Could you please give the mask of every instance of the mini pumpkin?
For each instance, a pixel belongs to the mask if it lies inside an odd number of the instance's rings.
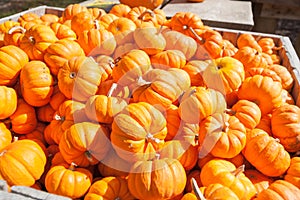
[[[1,151],[12,142],[12,136],[11,132],[3,122],[1,122],[0,125],[0,137],[1,135],[0,144],[0,151]]]
[[[284,176],[284,180],[285,180],[293,184],[299,188],[300,188],[300,157],[296,156],[291,158],[291,162],[289,167],[285,175]]]
[[[14,113],[17,108],[17,94],[15,90],[13,88],[5,86],[0,86],[0,101],[2,102],[0,105],[0,119],[5,119],[9,117]]]

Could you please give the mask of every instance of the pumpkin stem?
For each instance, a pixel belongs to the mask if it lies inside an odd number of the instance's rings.
[[[0,152],[0,157],[2,157],[7,151],[8,150],[4,150]]]
[[[230,115],[235,115],[236,113],[237,112],[232,109],[230,109],[226,108],[225,110],[225,114],[226,113]]]
[[[65,119],[66,118],[57,114],[55,114],[54,119],[58,121],[64,121]]]
[[[122,200],[120,199],[122,198],[119,197],[115,198],[115,200]]]
[[[244,164],[240,166],[233,171],[231,173],[235,176],[237,177],[239,174],[244,172],[245,170],[245,165]]]
[[[69,167],[68,169],[72,171],[76,170],[75,169],[78,165],[76,163],[72,162]]]
[[[276,50],[275,51],[283,49],[283,46],[276,47],[276,46],[272,48],[272,50]]]
[[[111,87],[108,92],[107,97],[111,97],[113,92],[115,91],[118,85],[116,84],[118,83],[113,83]]]
[[[98,31],[100,29],[100,25],[99,20],[94,20],[95,27]]]
[[[206,199],[200,190],[196,180],[194,179],[196,178],[192,178],[191,180],[192,190],[194,191],[195,195],[196,196],[198,200],[206,200]]]
[[[137,81],[137,86],[140,86],[147,85],[151,84],[151,82],[144,80],[140,75]]]
[[[193,33],[193,34],[200,43],[200,44],[204,44],[205,40],[198,35],[192,27],[188,27],[185,25],[187,30],[187,28]],[[185,27],[184,28],[185,30]]]
[[[35,44],[36,42],[34,37],[32,36],[30,36],[29,39],[30,43]]]
[[[76,72],[70,72],[69,77],[72,79],[76,78]]]
[[[142,13],[138,18],[143,21],[144,21],[144,19],[145,15],[149,14],[153,19],[155,16],[154,12],[152,10],[148,9]]]
[[[21,26],[14,26],[10,28],[8,32],[8,34],[11,34],[15,32],[15,31],[19,31],[24,34],[26,31],[26,29]]]

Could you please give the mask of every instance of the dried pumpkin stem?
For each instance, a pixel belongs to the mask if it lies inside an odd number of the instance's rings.
[[[9,29],[8,34],[11,34],[15,32],[16,31],[20,31],[21,33],[25,33],[26,31],[26,29],[21,26],[13,26],[13,27]]]
[[[231,172],[234,176],[238,176],[239,174],[244,172],[245,170],[245,165],[242,165],[240,166],[233,171]]]
[[[111,97],[113,92],[115,91],[118,85],[116,84],[118,83],[113,83],[107,94],[107,97]]]
[[[158,144],[159,142],[160,144],[161,140],[157,138],[154,137],[151,133],[147,133],[146,137],[147,141],[150,140]]]
[[[196,178],[192,178],[191,181],[192,190],[194,191],[195,195],[196,196],[198,200],[206,200],[206,199],[200,190],[196,180],[194,179]]]
[[[148,14],[153,18],[155,17],[155,15],[153,11],[149,9],[148,9],[142,13],[139,17],[140,20],[144,21],[144,17]]]
[[[84,153],[86,157],[89,162],[93,162],[93,158],[91,152],[87,151]]]
[[[196,38],[201,44],[204,44],[205,40],[204,42],[204,39],[199,36],[192,27],[187,27],[193,34]]]
[[[64,121],[65,119],[65,118],[57,114],[55,114],[54,119],[58,121]]]
[[[69,167],[68,169],[72,171],[76,170],[75,169],[78,165],[76,163],[72,162]]]
[[[226,108],[225,110],[225,114],[226,113],[230,115],[235,115],[236,113],[237,112],[231,109]]]

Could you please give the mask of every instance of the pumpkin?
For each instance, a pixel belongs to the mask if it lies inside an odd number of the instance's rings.
[[[10,119],[13,131],[19,134],[26,134],[31,132],[36,128],[38,121],[37,122],[36,112],[33,106],[29,105],[24,99],[20,98],[19,98],[17,102],[17,108],[15,112],[10,116]]]
[[[0,119],[5,119],[9,117],[16,111],[17,107],[17,94],[15,90],[13,88],[5,86],[0,86],[0,103],[1,101],[0,108]]]
[[[65,7],[62,13],[62,19],[63,19],[62,21],[64,22],[68,20],[70,20],[74,17],[73,16],[81,12],[86,11],[87,11],[87,7],[84,6],[80,4],[74,3],[76,4],[70,4]]]
[[[68,99],[65,96],[60,90],[57,84],[56,86],[55,84],[54,88],[51,98],[51,99],[49,103],[50,105],[55,111],[58,110],[59,106],[66,100]]]
[[[182,69],[188,73],[190,77],[191,81],[191,86],[205,86],[205,83],[203,79],[203,74],[205,70],[208,66],[210,62],[210,60],[200,61],[202,60],[190,60],[192,61],[188,61],[184,67]]]
[[[45,184],[46,190],[50,193],[51,193],[64,196],[75,199],[78,198],[83,197],[88,190],[91,185],[93,177],[93,176],[90,171],[84,168],[76,168],[76,164],[72,163],[69,168],[65,168],[67,167],[61,165],[55,166],[52,167],[47,173],[45,179]]]
[[[261,47],[262,51],[263,52],[268,53],[266,54],[272,55],[276,49],[276,45],[273,39],[274,38],[268,37],[262,37],[264,38],[260,38],[257,42],[260,47]]]
[[[161,32],[161,29],[154,27],[141,27],[136,29],[135,29],[133,33],[134,40],[137,45],[139,48],[140,49],[144,51],[149,55],[153,55],[158,53],[164,50],[166,45],[166,41]]]
[[[180,200],[198,200],[198,199],[194,193],[190,192],[186,193],[185,193]]]
[[[137,6],[132,8],[131,9],[126,16],[126,18],[128,18],[134,22],[138,28],[143,28],[143,27],[147,28],[147,27],[151,28],[154,27],[158,27],[163,24],[159,22],[158,16],[162,14],[164,18],[165,16],[164,12],[157,13],[156,10],[151,11],[153,10],[147,8],[143,6]]]
[[[30,186],[34,184],[36,180],[40,178],[44,171],[44,168],[46,164],[46,157],[44,152],[40,146],[35,142],[28,139],[18,140],[13,142],[1,150],[0,157],[0,179],[5,179],[9,186],[17,185]]]
[[[53,30],[56,35],[56,36],[59,40],[62,39],[66,39],[75,40],[77,39],[77,35],[76,34],[69,26],[62,24],[58,22],[54,22],[49,25],[52,30]]]
[[[256,67],[258,68],[254,67],[256,68],[251,68],[249,69],[245,72],[245,76],[246,78],[251,76],[258,75],[267,76],[272,78],[274,80],[272,81],[277,81],[281,83],[281,78],[272,70],[268,68]]]
[[[272,135],[271,124],[271,120],[272,114],[270,114],[262,116],[260,121],[258,125],[257,124],[256,128],[261,129],[268,133],[271,137]]]
[[[79,33],[78,34],[78,38],[77,40],[87,56],[96,56],[104,54],[105,55],[111,55],[114,51],[116,47],[116,40],[113,34],[109,31],[105,29],[89,29],[91,30],[86,30]]]
[[[251,129],[255,128],[259,123],[261,118],[261,113],[260,109],[256,103],[246,100],[242,100],[244,99],[237,101],[228,112],[230,114],[236,116],[239,120],[246,128]]]
[[[49,136],[51,138],[47,138],[54,141],[54,143],[59,144],[59,142],[65,130],[67,129],[75,123],[83,122],[88,120],[84,110],[86,104],[72,100],[65,100],[59,107],[57,111],[53,114],[53,118],[50,123],[47,127],[45,133],[45,135]]]
[[[96,165],[100,160],[104,158],[109,149],[110,145],[108,131],[104,126],[90,122],[79,122],[81,123],[76,123],[69,127],[63,134],[61,139],[59,143],[59,148],[62,155],[66,162],[70,164],[73,162],[76,162],[77,166],[86,167],[90,165]]]
[[[19,77],[20,72],[24,65],[28,63],[29,59],[26,53],[21,49],[20,48],[13,45],[7,45],[0,48],[0,68],[1,72],[0,79],[0,85],[3,85],[10,86],[14,85]]]
[[[59,20],[59,19],[58,15],[57,15],[50,13],[45,13],[41,15],[40,18],[44,23],[44,24],[49,25],[52,23],[58,22]]]
[[[233,164],[229,161],[221,159],[216,158],[209,161],[205,164],[201,170],[200,176],[203,186],[207,187],[211,184],[215,184],[218,183],[223,185],[227,187],[233,191],[238,197],[240,199],[251,199],[256,194],[256,190],[254,186],[251,181],[247,178],[243,172],[243,167],[236,168],[234,164]]]
[[[285,104],[276,109],[272,111],[271,125],[272,129],[273,137],[278,138],[280,142],[288,152],[296,152],[300,150],[300,143],[299,139],[300,131],[299,133],[300,127],[300,109],[298,106],[289,104]]]
[[[113,14],[119,17],[126,17],[130,10],[131,10],[130,6],[129,6],[125,4],[119,3],[121,4],[117,4],[113,5],[114,6],[110,9],[109,13]]]
[[[153,105],[160,107],[160,110],[168,109],[171,104],[176,104],[181,96],[185,90],[189,89],[190,85],[190,79],[188,75],[184,70],[176,68],[169,68],[168,70],[158,69],[154,69],[145,74],[142,78],[141,82],[146,81],[146,84],[143,85],[134,90],[132,95],[134,103],[140,101],[147,102]]]
[[[178,112],[178,106],[172,104],[165,110],[164,114],[166,119],[167,125],[167,131],[168,129],[167,135],[165,139],[165,141],[168,141],[173,139],[178,133],[181,122],[181,119]]]
[[[76,34],[77,35],[81,32],[86,30],[90,30],[94,28],[97,28],[97,21],[95,21],[93,15],[88,11],[83,11],[74,15],[71,20],[71,28]]]
[[[118,58],[122,58],[121,57],[129,52],[134,49],[139,49],[137,45],[135,44],[137,43],[131,42],[130,43],[126,43],[122,45],[117,46],[114,52],[113,57],[113,58],[117,60]]]
[[[51,96],[53,92],[54,79],[50,73],[50,71],[48,67],[44,62],[36,60],[35,60],[28,62],[22,69],[20,75],[20,82],[22,95],[25,101],[30,105],[38,107],[46,105],[50,100]]]
[[[155,54],[150,57],[151,63],[153,67],[153,68],[160,69],[178,68],[180,69],[184,67],[186,63],[186,59],[184,54],[181,51],[177,50],[166,50]]]
[[[128,161],[133,162],[140,160],[150,159],[155,156],[155,151],[161,148],[167,135],[166,120],[163,114],[155,107],[145,102],[139,102],[137,103],[131,103],[126,106],[120,113],[115,116],[112,125],[112,129],[110,137],[112,144],[118,155],[123,159]]]
[[[226,102],[224,96],[219,92],[213,89],[212,89],[199,86],[197,87],[193,87],[186,91],[181,100],[179,107],[179,114],[182,120],[188,123],[199,123],[204,119],[209,116],[215,113],[221,113],[225,111],[226,106]]]
[[[169,158],[162,159],[157,159],[145,161],[137,161],[132,167],[130,172],[128,176],[128,186],[129,190],[135,198],[148,200],[152,199],[154,200],[171,199],[182,193],[185,187],[186,183],[186,174],[184,169],[181,164],[177,159]]]
[[[69,60],[74,57],[81,56],[85,56],[83,49],[81,47],[76,41],[67,39],[60,39],[49,46],[46,51],[44,56],[44,60],[45,62],[48,66],[49,67],[52,74],[57,76],[59,70],[64,64],[66,62]]]
[[[292,88],[294,83],[294,80],[291,74],[285,66],[278,64],[273,64],[268,67],[268,69],[272,70],[279,76],[281,80],[282,88],[287,90],[290,91],[291,91]]]
[[[219,183],[213,183],[215,184],[211,184],[205,187],[200,187],[200,191],[203,193],[204,199],[209,200],[217,199],[222,200],[228,200],[226,199],[236,200],[240,199],[233,191],[233,190]]]
[[[284,180],[276,180],[265,190],[258,194],[257,198],[255,199],[260,200],[277,200],[281,199],[288,200],[296,200],[300,198],[300,189],[298,188],[294,185]]]
[[[245,168],[249,168],[250,166],[246,165],[248,164],[242,153],[239,153],[239,154],[231,158],[223,158],[221,159],[227,160],[234,164],[237,168],[243,165],[245,165]],[[198,159],[197,163],[198,167],[202,168],[207,162],[215,158],[220,158],[214,156],[210,153],[206,155],[205,156]]]
[[[252,101],[258,105],[261,111],[262,116],[272,112],[273,109],[280,106],[282,103],[282,98],[281,94],[282,90],[281,83],[276,81],[273,81],[273,79],[269,77],[260,75],[254,75],[253,77],[249,77],[245,79],[241,86],[238,90],[238,98],[247,100]]]
[[[267,176],[274,177],[279,176],[284,174],[288,168],[290,164],[290,156],[288,152],[284,148],[276,139],[270,136],[264,131],[260,129],[255,128],[247,132],[247,140],[246,145],[242,152],[246,159],[258,170],[262,173]]]
[[[104,158],[98,163],[97,167],[100,173],[103,177],[112,176],[123,177],[127,177],[129,173],[132,163],[123,159],[119,157],[114,149],[115,148],[110,148],[110,149]]]
[[[179,32],[191,37],[195,39],[197,39],[197,35],[198,36],[202,35],[205,31],[205,28],[203,23],[200,17],[197,15],[191,12],[177,12],[176,14],[172,16],[168,23],[166,25],[171,29]]]
[[[256,189],[257,193],[258,194],[269,187],[270,184],[274,182],[275,181],[271,178],[263,174],[257,170],[255,169],[248,169],[244,171],[244,173],[250,180],[254,185]]]
[[[190,170],[196,165],[198,156],[198,150],[197,146],[194,146],[189,143],[185,141],[177,140],[175,140],[177,139],[165,142],[161,149],[157,152],[160,154],[160,158],[173,158],[178,159],[183,166],[186,171]]]
[[[165,50],[180,50],[185,56],[188,61],[195,55],[197,48],[197,44],[195,40],[191,37],[184,35],[184,34],[177,31],[172,30],[168,28],[166,28],[162,30],[162,34],[164,37],[166,41],[166,45]]]
[[[270,62],[270,58],[271,59],[269,55],[259,52],[253,48],[252,48],[248,46],[244,46],[244,47],[238,49],[238,50],[233,57],[237,59],[243,63],[245,70],[246,71],[251,68],[256,68],[258,67],[267,68],[269,64],[272,64],[272,59]]]
[[[111,23],[109,25],[107,28],[108,31],[112,32],[116,40],[117,45],[121,45],[125,43],[128,43],[133,42],[133,33],[136,28],[136,27],[135,23],[131,20],[125,17],[120,17],[116,19]]]
[[[123,99],[119,97],[115,97],[102,95],[92,95],[87,101],[85,105],[85,112],[88,118],[93,121],[97,121],[100,123],[112,124],[114,116],[118,114],[121,110],[122,111],[125,106],[127,106],[127,102]]]
[[[135,199],[130,192],[128,188],[128,184],[126,179],[120,177],[108,176],[94,182],[91,186],[84,198],[84,200],[93,200],[97,198],[100,199],[120,199],[133,200]]]
[[[200,174],[201,170],[199,169],[194,169],[187,172],[187,183],[185,188],[185,192],[188,193],[194,192],[193,191],[193,185],[192,183],[193,179],[194,179],[199,187],[203,186],[202,185],[200,178]]]
[[[125,0],[121,0],[120,2],[121,4],[125,4],[133,8],[134,7],[140,6],[144,6],[145,7],[153,10],[158,7],[163,3],[163,0],[147,0],[135,1]]]
[[[22,134],[17,136],[20,140],[25,139],[37,140],[42,142],[45,146],[48,145],[44,137],[44,130],[46,126],[47,125],[41,122],[38,122],[35,129],[29,133],[26,134]]]
[[[54,32],[50,27],[46,25],[36,24],[37,25],[33,25],[30,29],[25,32],[20,42],[20,48],[24,50],[28,56],[30,60],[38,60],[43,61],[46,50],[49,46],[51,44],[57,41],[58,40],[55,33]]]
[[[17,22],[12,20],[9,20],[5,21],[1,23],[0,24],[0,37],[2,41],[4,34],[8,32],[11,28],[15,26],[19,26],[20,25],[19,22]]]
[[[137,81],[139,77],[140,77],[153,67],[151,67],[151,64],[150,59],[146,52],[143,51],[138,49],[135,49],[128,52],[128,53],[124,55],[116,62],[112,72],[112,77],[114,81],[122,86],[129,86]]]
[[[8,45],[14,45],[18,47],[19,47],[20,43],[20,42],[26,31],[26,29],[21,26],[13,26],[6,32],[4,34],[3,42],[5,46]]]
[[[98,65],[93,58],[84,56],[76,56],[78,57],[73,57],[66,62],[64,64],[59,70],[57,75],[58,81],[58,85],[61,92],[69,99],[74,99],[83,102],[87,100],[88,98],[96,93],[101,82],[102,75],[101,70]]]
[[[231,158],[239,154],[246,145],[246,130],[243,124],[239,121],[237,117],[233,116],[229,116],[228,114],[224,113],[216,113],[206,118],[200,123],[199,140],[199,156],[200,158],[210,153],[214,156],[222,158]]]
[[[55,111],[51,106],[50,104],[47,104],[43,106],[37,108],[36,111],[37,119],[42,122],[51,122],[54,116]]]
[[[299,188],[300,188],[300,157],[296,156],[291,158],[291,162],[289,167],[285,175],[284,176],[284,180],[285,180],[293,184]]]
[[[11,132],[6,126],[3,122],[0,122],[0,137],[1,135],[0,144],[0,151],[10,144],[11,144],[12,140],[12,136]]]
[[[111,13],[107,13],[109,14],[106,14],[100,17],[99,21],[100,27],[99,25],[98,29],[107,29],[110,24],[115,20],[119,18],[119,17]]]
[[[204,81],[207,86],[208,87],[217,90],[222,93],[224,94],[228,94],[238,89],[241,85],[245,78],[245,73],[243,64],[238,60],[234,58],[230,57],[226,56],[228,57],[217,58],[219,59],[213,59],[213,60],[207,67],[204,71],[203,73],[203,77]]]
[[[258,43],[255,37],[251,34],[247,33],[242,33],[244,34],[240,34],[237,39],[237,47],[239,48],[243,48],[241,47],[247,46],[255,49],[256,51],[261,52],[262,52],[262,48]]]

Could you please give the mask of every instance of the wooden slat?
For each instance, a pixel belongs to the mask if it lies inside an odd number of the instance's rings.
[[[252,2],[257,3],[265,3],[274,4],[286,6],[300,6],[300,1],[298,0],[252,0]]]

